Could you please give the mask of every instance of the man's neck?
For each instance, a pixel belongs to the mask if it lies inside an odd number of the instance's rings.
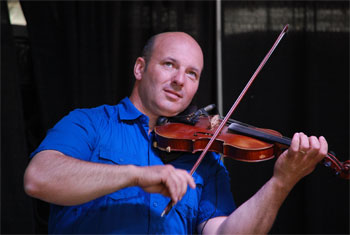
[[[153,132],[153,130],[156,125],[156,123],[157,119],[153,120],[150,118],[149,121],[149,132],[148,130],[149,134],[152,130]]]
[[[149,118],[149,133],[153,130],[156,125],[157,121],[157,120],[159,116],[154,115],[146,110],[143,106],[141,101],[139,101],[141,100],[134,97],[136,96],[131,95],[129,98],[130,100],[133,104],[138,110]]]

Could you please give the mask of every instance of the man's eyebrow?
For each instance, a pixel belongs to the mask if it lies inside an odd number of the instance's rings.
[[[171,60],[172,62],[176,62],[177,63],[178,62],[175,58],[171,57],[166,57],[165,56],[164,61],[167,60]]]
[[[195,67],[190,67],[190,69],[199,74],[200,72],[200,70]]]

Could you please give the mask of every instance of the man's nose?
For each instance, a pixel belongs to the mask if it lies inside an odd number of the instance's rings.
[[[179,70],[174,75],[172,79],[172,83],[180,87],[182,87],[184,85],[185,79],[185,73],[183,71]]]

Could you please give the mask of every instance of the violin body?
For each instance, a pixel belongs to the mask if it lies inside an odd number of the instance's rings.
[[[155,134],[156,142],[155,147],[164,151],[170,152],[173,151],[182,151],[195,153],[204,149],[215,131],[215,126],[212,125],[210,117],[200,117],[195,125],[193,126],[181,123],[167,123],[162,126],[157,126],[155,129]],[[258,139],[247,136],[232,133],[228,128],[228,126],[225,126],[208,151],[212,151],[223,154],[225,157],[229,157],[239,161],[254,162],[268,160],[275,157],[276,153],[280,153],[280,145],[278,149],[276,145],[262,141]],[[281,134],[274,130],[260,129],[260,130],[273,135],[282,136]]]

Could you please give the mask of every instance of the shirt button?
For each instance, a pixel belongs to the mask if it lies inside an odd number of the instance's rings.
[[[156,203],[155,201],[153,204],[154,207],[157,207],[158,205],[157,201]]]

